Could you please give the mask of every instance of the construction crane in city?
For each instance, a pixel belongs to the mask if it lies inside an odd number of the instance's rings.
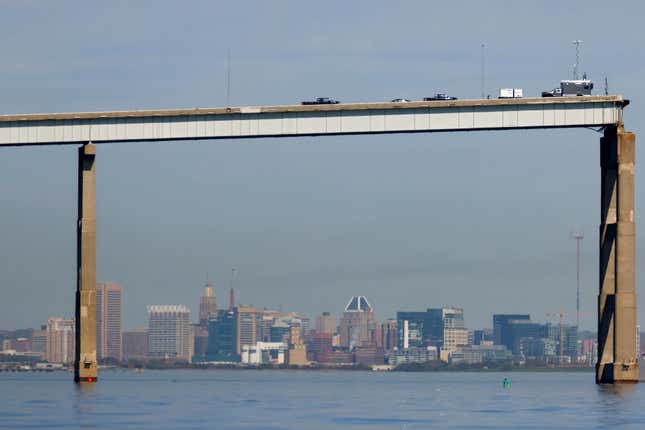
[[[581,253],[582,241],[584,238],[584,234],[581,230],[577,232],[571,232],[571,238],[576,240],[576,326],[579,330],[580,322],[580,279],[581,257]]]

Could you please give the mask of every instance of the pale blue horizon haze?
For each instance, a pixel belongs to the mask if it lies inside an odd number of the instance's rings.
[[[547,312],[567,311],[569,323],[575,321],[575,241],[570,238],[572,228],[584,230],[581,300],[583,329],[595,329],[596,314],[599,205],[599,134],[591,129],[351,136],[98,145],[97,162],[97,281],[117,282],[124,287],[124,329],[145,325],[148,304],[186,304],[197,319],[198,303],[207,274],[214,281],[218,304],[226,307],[231,269],[237,268],[236,295],[239,303],[306,313],[313,318],[323,310],[339,315],[351,295],[367,295],[379,320],[394,317],[397,310],[418,310],[446,305],[463,307],[468,328],[490,327],[493,313],[530,313],[536,321],[545,321]],[[480,43],[486,44],[486,92],[494,96],[500,87],[522,87],[527,95],[536,95],[571,76],[575,55],[573,39],[583,39],[582,67],[596,83],[595,93],[600,95],[607,75],[611,94],[621,94],[632,101],[624,116],[626,128],[642,139],[645,62],[643,58],[642,2],[589,2],[574,9],[574,2],[301,2],[74,2],[0,1],[0,114],[225,106],[227,51],[231,57],[230,101],[233,106],[292,104],[322,95],[348,102],[389,100],[400,97],[417,99],[442,91],[463,99],[480,97]],[[0,148],[0,329],[36,327],[52,316],[73,316],[76,275],[76,146]],[[642,232],[643,151],[638,148],[636,172],[637,262],[645,268]]]

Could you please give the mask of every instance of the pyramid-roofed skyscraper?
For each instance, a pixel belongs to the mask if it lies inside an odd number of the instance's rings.
[[[365,296],[353,296],[346,305],[339,327],[340,341],[340,346],[350,348],[375,344],[375,332],[376,326],[374,318],[373,308]]]

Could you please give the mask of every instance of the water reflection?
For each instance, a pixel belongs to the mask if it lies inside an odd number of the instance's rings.
[[[95,427],[88,423],[88,417],[91,417],[95,412],[95,395],[97,388],[97,383],[81,382],[79,383],[74,383],[73,409],[74,421],[80,424],[80,429]]]
[[[597,404],[593,411],[588,411],[597,415],[599,423],[605,428],[624,426],[634,422],[634,401],[638,398],[634,395],[637,393],[637,384],[603,384],[597,386]]]
[[[623,398],[634,395],[636,392],[636,384],[631,383],[629,384],[601,384],[597,386],[601,395],[608,395],[615,396]]]

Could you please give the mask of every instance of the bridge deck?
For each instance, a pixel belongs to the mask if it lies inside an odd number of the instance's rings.
[[[355,134],[481,130],[527,128],[590,127],[614,124],[622,119],[622,110],[626,102],[621,96],[587,96],[514,99],[466,100],[396,103],[364,103],[325,105],[262,106],[252,107],[216,108],[36,114],[0,115],[0,146],[59,144],[76,144],[91,141],[96,143],[107,142],[237,138]]]

